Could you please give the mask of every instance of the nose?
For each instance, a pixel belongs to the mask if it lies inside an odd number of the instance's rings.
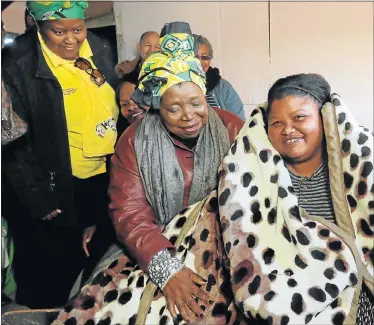
[[[128,108],[129,112],[130,112],[138,108],[137,104],[131,100],[130,101],[130,102],[128,106]]]
[[[291,123],[286,123],[283,128],[282,131],[282,135],[288,136],[288,135],[292,134],[295,130],[293,124],[293,123],[289,122]]]
[[[185,121],[190,121],[194,119],[195,117],[195,111],[191,108],[188,107],[183,109],[182,120]]]
[[[64,42],[68,45],[74,45],[78,42],[77,41],[75,37],[74,33],[70,32],[69,31],[66,35]]]

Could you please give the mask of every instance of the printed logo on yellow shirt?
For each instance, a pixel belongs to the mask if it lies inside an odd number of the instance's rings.
[[[77,88],[65,88],[67,89],[63,89],[63,95],[65,96],[75,94],[77,90]]]
[[[96,127],[96,134],[101,137],[103,138],[105,135],[108,129],[115,131],[116,131],[116,123],[113,117],[112,117],[106,121],[103,121],[97,124]]]

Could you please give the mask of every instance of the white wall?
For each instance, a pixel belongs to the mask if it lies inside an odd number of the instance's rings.
[[[135,56],[135,46],[141,34],[148,30],[160,31],[164,23],[180,20],[189,22],[194,33],[202,34],[210,40],[214,48],[215,56],[212,64],[220,69],[223,76],[230,81],[238,92],[245,105],[247,116],[254,106],[266,100],[267,91],[275,80],[290,74],[302,72],[316,72],[325,76],[335,92],[339,93],[351,108],[359,122],[373,128],[373,3],[333,2],[270,2],[270,9],[267,2],[113,2],[117,19],[117,25],[123,41],[123,56],[129,58]],[[269,46],[269,25],[270,27],[270,49]]]
[[[359,122],[373,129],[373,68],[373,37],[373,3],[333,2],[308,2],[302,3],[272,3],[270,15],[271,31],[271,78],[273,83],[279,78],[293,73],[314,72],[322,74],[329,81],[333,92],[340,94]]]

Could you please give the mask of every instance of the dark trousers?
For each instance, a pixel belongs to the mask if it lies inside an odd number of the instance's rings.
[[[10,222],[14,236],[15,246],[14,266],[15,276],[18,288],[16,297],[17,303],[33,308],[47,308],[60,307],[66,303],[71,289],[82,269],[87,269],[87,273],[94,267],[114,239],[114,232],[108,214],[108,198],[107,194],[108,182],[108,173],[85,179],[74,178],[75,207],[80,225],[80,229],[63,228],[55,226],[54,221],[45,221],[33,220],[24,216],[16,222]],[[85,256],[82,246],[82,232],[84,227],[97,223],[97,231],[88,247],[90,254],[89,259]]]
[[[115,240],[115,232],[111,221],[108,214],[109,198],[107,192],[109,184],[109,176],[107,172],[96,176],[86,180],[81,180],[74,177],[74,187],[78,195],[77,199],[80,200],[76,204],[79,217],[78,218],[82,224],[82,228],[91,225],[96,224],[96,231],[91,241],[87,246],[90,256],[86,258],[82,280],[82,285],[91,274],[99,261],[109,247]]]

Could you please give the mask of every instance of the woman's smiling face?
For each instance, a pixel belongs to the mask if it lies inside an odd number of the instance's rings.
[[[162,97],[160,108],[160,113],[163,123],[170,132],[181,138],[189,139],[198,137],[202,128],[204,127],[208,120],[208,106],[204,95],[199,86],[192,82],[183,82],[173,86],[166,90]]]
[[[318,155],[322,155],[323,147],[323,129],[322,120],[318,104],[309,97],[287,96],[281,99],[277,99],[272,102],[270,112],[268,116],[268,134],[271,142],[274,147],[285,160],[294,163],[299,163],[308,161],[314,158]]]

